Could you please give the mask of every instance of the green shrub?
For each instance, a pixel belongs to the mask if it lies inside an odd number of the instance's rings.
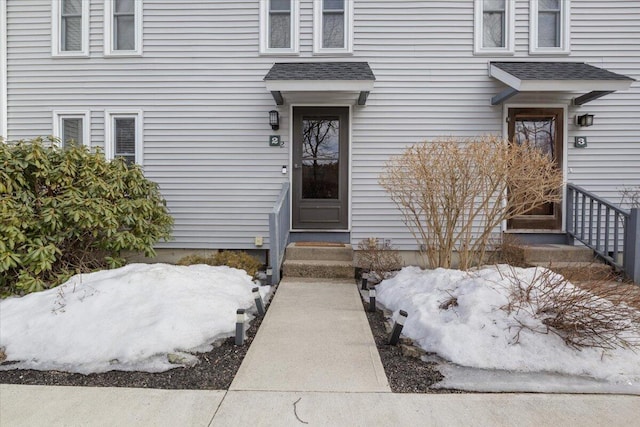
[[[196,255],[189,255],[182,258],[176,263],[179,265],[183,265],[204,264],[214,266],[225,265],[234,268],[245,270],[250,276],[255,277],[262,264],[258,259],[242,251],[221,251],[209,257],[204,257]]]
[[[124,261],[120,256],[121,251],[139,251],[148,256],[155,255],[153,246],[159,239],[169,239],[173,221],[156,184],[146,180],[139,166],[128,166],[121,158],[108,162],[100,152],[91,153],[86,147],[71,147],[62,149],[55,146],[56,139],[36,140],[0,144],[0,293],[5,294],[23,294],[56,286],[78,272],[86,272],[100,268],[121,266]]]

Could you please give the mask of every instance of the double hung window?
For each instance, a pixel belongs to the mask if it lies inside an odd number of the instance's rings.
[[[55,110],[53,113],[53,135],[59,139],[61,147],[68,147],[74,145],[78,146],[85,145],[90,145],[90,115],[88,111],[81,111]]]
[[[105,55],[142,55],[142,16],[143,0],[105,0]]]
[[[89,0],[52,0],[52,56],[88,56],[89,21]]]
[[[299,46],[298,36],[299,22],[298,12],[299,0],[261,0],[261,24],[260,51],[264,54],[297,54]]]
[[[554,53],[564,54],[569,53],[569,28],[570,22],[569,18],[570,0],[531,0],[530,5],[530,53],[541,53],[545,54]]]
[[[142,164],[142,135],[143,117],[141,111],[107,111],[105,119],[105,155],[107,159],[111,159],[119,157],[123,158],[127,163],[131,164],[135,163]]]
[[[319,54],[329,54],[352,53],[352,39],[353,1],[347,0],[315,0],[314,5],[314,53]]]
[[[474,52],[477,54],[513,54],[514,50],[514,19],[513,0],[475,0],[475,39]]]

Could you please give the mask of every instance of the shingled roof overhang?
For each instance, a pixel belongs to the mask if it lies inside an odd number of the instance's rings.
[[[292,62],[290,63],[275,63],[265,77],[266,88],[270,91],[277,105],[284,105],[284,96],[288,93],[340,92],[355,93],[357,97],[356,101],[358,105],[365,105],[368,96],[373,87],[375,77],[367,62]]]
[[[572,99],[573,105],[581,105],[618,90],[627,90],[635,79],[580,62],[489,62],[489,75],[506,84],[510,87],[492,98],[491,104],[496,105],[501,103],[521,92],[542,91],[575,91],[588,92],[582,95]]]

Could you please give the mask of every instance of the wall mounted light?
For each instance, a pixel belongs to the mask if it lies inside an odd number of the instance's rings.
[[[271,110],[269,113],[269,122],[272,128],[272,130],[278,130],[279,128],[279,114],[277,110]]]
[[[593,125],[594,114],[584,114],[584,115],[576,116],[576,125],[582,127],[588,127]]]

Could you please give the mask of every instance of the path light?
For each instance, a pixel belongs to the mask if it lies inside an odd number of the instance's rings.
[[[266,268],[267,284],[269,285],[273,285],[273,271],[272,267],[268,267]]]
[[[408,316],[407,312],[403,310],[400,310],[393,327],[391,336],[389,341],[389,345],[397,345],[405,322]]]
[[[369,274],[369,271],[367,270],[363,270],[361,274],[361,290],[366,290],[368,286],[367,286]]]
[[[240,346],[244,345],[245,337],[245,330],[244,326],[245,318],[245,309],[238,309],[237,312],[236,329],[235,340],[235,344]]]
[[[594,114],[585,114],[584,115],[576,116],[576,125],[580,126],[581,127],[588,127],[593,125]]]
[[[278,130],[279,128],[279,114],[277,110],[271,110],[269,113],[269,123],[271,126],[273,131],[274,130]]]
[[[369,288],[369,312],[375,312],[376,310],[376,291],[374,287],[370,287],[372,288]]]
[[[255,286],[252,290],[253,295],[257,310],[259,315],[264,315],[265,311],[265,310],[262,299],[259,292],[259,288]]]

